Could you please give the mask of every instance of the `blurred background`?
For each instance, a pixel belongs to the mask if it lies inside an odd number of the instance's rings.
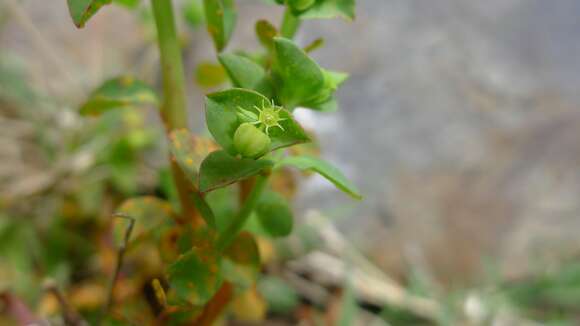
[[[300,236],[288,241],[295,252],[280,268],[288,291],[300,299],[277,315],[293,316],[288,323],[309,322],[306,306],[320,301],[316,311],[327,317],[351,295],[357,315],[347,324],[374,325],[580,325],[580,37],[580,2],[576,0],[545,1],[539,0],[366,0],[358,1],[356,21],[306,21],[296,38],[302,46],[322,36],[326,45],[311,54],[324,67],[347,72],[351,77],[338,93],[341,108],[334,115],[298,109],[295,116],[318,136],[322,156],[337,165],[362,191],[365,200],[354,203],[317,176],[299,179],[294,206]],[[133,11],[118,5],[104,7],[81,31],[71,23],[65,1],[0,0],[0,293],[14,293],[41,316],[57,309],[38,288],[47,275],[66,284],[74,306],[97,305],[103,301],[103,289],[82,283],[75,264],[87,265],[96,249],[87,244],[87,232],[96,222],[88,217],[116,204],[107,194],[161,193],[168,174],[161,129],[143,127],[150,123],[160,127],[153,109],[147,118],[129,114],[95,124],[78,115],[78,106],[103,80],[128,72],[159,86],[159,68],[151,15],[145,3]],[[187,73],[190,126],[204,134],[203,94],[220,87],[200,76],[199,64],[216,61],[214,51],[195,5],[187,1],[176,1],[185,14],[179,20]],[[280,22],[282,8],[257,1],[239,0],[239,24],[228,49],[256,49],[253,23],[261,17]],[[305,241],[300,235],[315,233],[315,249],[301,251]],[[11,299],[3,294],[4,308]],[[38,259],[46,269],[39,272]]]

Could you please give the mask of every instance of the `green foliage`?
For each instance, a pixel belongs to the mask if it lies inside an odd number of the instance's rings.
[[[202,24],[205,20],[204,8],[203,5],[202,0],[186,0],[183,4],[182,10],[184,18],[190,27],[196,28]]]
[[[209,140],[194,136],[188,129],[179,129],[171,132],[169,136],[170,142],[170,149],[172,156],[185,174],[194,184],[198,179],[198,170],[203,160],[208,154],[216,149],[215,145]]]
[[[300,106],[323,111],[329,111],[325,104],[333,100],[332,95],[340,84],[347,78],[346,74],[327,71],[319,67],[319,65],[307,55],[305,51],[288,39],[278,37],[274,39],[275,57],[275,62],[273,68],[273,78],[276,90],[282,104],[291,109]]]
[[[81,106],[80,111],[82,115],[98,115],[110,110],[114,109],[147,105],[154,105],[158,104],[158,98],[154,90],[143,82],[135,79],[129,76],[123,76],[108,80],[95,90],[86,102]]]
[[[200,192],[206,192],[229,185],[256,175],[272,167],[274,162],[263,159],[259,160],[247,159],[239,159],[231,156],[224,151],[215,151],[208,155],[202,163],[200,169],[199,186]]]
[[[222,147],[227,152],[231,155],[239,154],[234,145],[233,136],[240,125],[244,122],[239,117],[239,108],[252,112],[257,116],[259,115],[259,108],[271,100],[258,93],[250,90],[242,89],[230,89],[230,90],[209,94],[206,99],[206,120],[209,130],[215,139]],[[294,120],[288,111],[282,110],[279,117],[284,120],[280,122],[283,130],[277,128],[271,131],[269,135],[271,142],[269,151],[309,141],[309,137],[299,124]]]
[[[219,60],[225,69],[234,86],[236,87],[254,90],[267,97],[271,96],[273,91],[270,79],[265,70],[262,66],[246,57],[235,54],[223,53],[219,55]]]
[[[292,156],[283,159],[276,163],[276,168],[284,166],[292,166],[301,170],[308,170],[316,172],[334,184],[338,188],[356,199],[362,199],[358,189],[349,181],[346,178],[340,171],[325,161],[309,156]]]
[[[355,17],[355,0],[317,0],[315,4],[311,6],[306,10],[300,12],[298,17],[305,19],[310,19],[333,18],[339,17],[343,18],[347,20],[353,20]]]
[[[114,3],[125,7],[129,9],[134,9],[138,7],[141,1],[142,0],[113,0]]]
[[[253,236],[247,232],[241,232],[236,238],[229,248],[224,253],[221,264],[224,278],[241,289],[246,289],[253,285],[255,282],[260,270],[260,257],[257,244]]]
[[[225,72],[221,65],[215,63],[207,62],[203,62],[198,65],[196,72],[196,80],[199,85],[206,88],[210,88],[219,86],[226,82],[227,77]]]
[[[269,235],[273,237],[283,237],[288,235],[291,233],[293,226],[293,214],[285,198],[274,192],[265,192],[256,207],[256,214],[264,231]]]
[[[284,314],[293,310],[299,303],[299,297],[295,290],[280,278],[270,276],[266,276],[261,278],[258,285],[258,290],[264,297],[268,304],[270,310],[275,313]]]
[[[222,282],[222,277],[218,260],[218,256],[209,249],[204,247],[200,248],[194,247],[186,253],[178,258],[174,263],[169,266],[167,274],[173,293],[178,304],[202,305],[206,303],[217,291]]]
[[[174,218],[171,205],[167,202],[152,196],[144,196],[129,199],[122,203],[117,209],[117,213],[134,219],[135,223],[132,234],[132,240],[138,240],[146,236],[164,222]],[[116,244],[120,246],[123,242],[123,238],[128,224],[129,223],[127,219],[116,218],[113,222],[113,234]]]
[[[278,36],[279,33],[275,26],[270,23],[269,21],[265,20],[259,20],[256,24],[255,28],[258,39],[263,46],[270,50],[273,48],[274,41],[274,37]]]
[[[143,106],[161,105],[156,92],[145,83],[130,77],[119,77],[106,81],[92,93],[80,109],[81,116],[96,116],[96,133],[109,135],[106,141],[95,141],[98,146],[96,162],[108,173],[106,181],[98,181],[92,189],[111,202],[120,203],[111,230],[107,219],[106,227],[105,248],[122,245],[128,221],[134,222],[127,255],[128,262],[120,280],[126,282],[135,274],[141,277],[134,285],[138,290],[151,283],[157,302],[154,310],[170,324],[195,324],[199,313],[209,325],[218,316],[207,316],[207,307],[220,310],[228,304],[221,297],[232,284],[234,295],[256,293],[256,284],[273,312],[286,313],[298,306],[298,295],[286,284],[276,277],[257,281],[261,266],[260,255],[263,239],[285,237],[293,231],[294,218],[287,198],[295,191],[281,187],[271,175],[292,180],[296,177],[285,169],[272,169],[288,166],[319,173],[352,197],[360,199],[359,191],[335,168],[318,158],[296,155],[300,150],[286,150],[292,146],[312,141],[307,133],[293,117],[292,112],[297,106],[322,111],[332,111],[338,107],[333,95],[348,75],[323,69],[306,53],[322,45],[318,39],[304,49],[289,38],[299,29],[301,19],[339,17],[352,19],[354,15],[354,0],[278,0],[269,2],[287,6],[283,22],[279,29],[267,20],[259,20],[255,26],[256,36],[263,47],[257,51],[223,53],[233,34],[237,18],[235,0],[187,0],[182,3],[181,17],[194,29],[204,20],[218,54],[219,64],[204,62],[195,70],[195,79],[200,86],[207,88],[220,87],[228,78],[233,87],[207,95],[205,99],[205,119],[213,140],[200,137],[187,130],[186,98],[180,47],[175,27],[173,4],[170,0],[152,0],[152,10],[162,62],[164,101],[160,111],[168,134],[171,159],[170,170],[157,171],[158,183],[154,189],[138,189],[141,173],[138,167],[144,150],[155,143],[158,134],[144,128]],[[82,27],[102,6],[112,1],[131,9],[140,6],[140,0],[68,0],[71,16],[78,27]],[[141,321],[138,311],[148,304],[141,298],[131,303],[130,308],[117,309],[124,321]],[[55,252],[71,243],[54,241],[50,251]],[[250,295],[259,306],[261,297]],[[98,215],[102,209],[96,205],[93,214]],[[119,250],[118,263],[122,264],[123,253]],[[125,199],[138,193],[159,195],[145,195]],[[75,146],[84,145],[80,139]],[[211,300],[213,305],[205,306]]]
[[[111,0],[67,0],[70,15],[72,18],[75,25],[79,28],[84,27],[87,21],[103,6],[107,4],[111,3]]]
[[[275,73],[274,77],[280,98],[280,101],[286,106],[292,108],[300,105],[305,106],[316,98],[324,86],[324,76],[320,67],[301,49],[290,40],[278,37],[274,39],[276,60],[273,69]]]
[[[225,48],[231,37],[236,23],[237,17],[234,0],[204,0],[205,15],[208,32],[212,36],[216,50],[220,52]]]

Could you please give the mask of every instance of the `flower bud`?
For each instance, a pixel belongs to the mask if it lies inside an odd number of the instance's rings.
[[[234,146],[238,152],[243,157],[249,157],[253,158],[265,153],[270,148],[270,138],[263,132],[250,123],[242,123],[237,129],[233,137]]]

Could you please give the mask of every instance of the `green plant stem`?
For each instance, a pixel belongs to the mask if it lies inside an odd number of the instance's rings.
[[[287,7],[285,11],[282,23],[280,30],[281,36],[291,39],[294,37],[297,31],[300,26],[301,22],[300,18],[299,18],[292,14],[291,10]]]
[[[173,9],[171,0],[151,0],[157,31],[163,82],[163,103],[160,109],[160,113],[167,132],[181,128],[187,128],[186,96],[185,89],[185,79],[181,51],[177,37]],[[194,224],[199,221],[197,211],[190,197],[190,189],[189,184],[185,176],[177,164],[171,162],[172,175],[178,191],[183,215],[183,223],[192,218]]]
[[[254,209],[267,185],[268,177],[267,175],[258,175],[256,179],[255,183],[251,191],[238,214],[228,227],[219,237],[217,241],[217,248],[220,252],[226,249],[232,242],[238,234]]]

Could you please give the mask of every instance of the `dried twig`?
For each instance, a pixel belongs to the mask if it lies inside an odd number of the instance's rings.
[[[108,313],[113,303],[114,297],[114,288],[120,272],[123,262],[124,257],[130,238],[134,225],[135,219],[125,214],[120,213],[113,214],[113,218],[121,218],[129,220],[129,224],[125,230],[123,241],[119,247],[117,253],[117,260],[114,272],[108,290],[108,295],[106,304],[104,307],[102,316],[106,316]]]

